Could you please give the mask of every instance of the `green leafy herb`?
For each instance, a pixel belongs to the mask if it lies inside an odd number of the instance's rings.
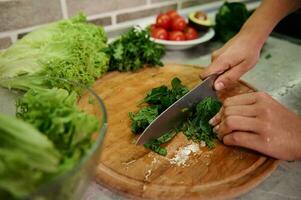
[[[39,131],[46,135],[55,145],[62,155],[67,158],[74,156],[82,156],[91,145],[91,134],[95,132],[98,128],[98,121],[95,116],[90,115],[81,110],[76,106],[77,96],[75,92],[69,92],[63,89],[52,88],[54,89],[29,90],[17,103],[17,116],[20,118],[36,127]],[[72,167],[75,163],[70,163]],[[80,154],[76,153],[80,152]]]
[[[157,106],[148,106],[150,107],[145,107],[141,108],[138,112],[134,113],[129,113],[130,118],[132,121],[131,128],[133,133],[137,134],[142,132],[159,114],[159,107]]]
[[[141,68],[146,65],[156,66],[157,65],[162,66],[161,58],[165,53],[164,47],[150,40],[150,36],[148,31],[137,27],[131,29],[126,33],[121,36],[121,37],[110,44],[106,51],[110,57],[109,70],[128,71],[133,71]]]
[[[188,89],[184,86],[181,83],[180,79],[176,78],[174,78],[171,82],[171,89],[164,85],[156,88],[154,88],[149,92],[147,94],[143,101],[144,103],[148,103],[149,106],[141,108],[138,112],[134,113],[129,113],[130,118],[132,122],[131,125],[132,132],[136,134],[141,133],[156,117],[172,104],[188,92]]]
[[[51,175],[57,171],[59,162],[61,157],[51,141],[46,136],[39,132],[36,128],[29,124],[24,122],[21,120],[14,117],[5,116],[0,113],[0,193],[0,199],[22,198],[36,190],[38,186],[45,182],[47,176]]]
[[[168,132],[156,139],[153,139],[148,142],[144,144],[145,147],[150,149],[159,154],[163,156],[165,156],[167,155],[167,151],[166,148],[162,147],[161,146],[161,145],[170,141],[177,133],[178,132],[174,130],[169,132]]]
[[[268,60],[269,59],[273,56],[269,53],[269,54],[266,55],[265,58],[266,59]]]
[[[79,15],[69,20],[63,20],[40,28],[28,34],[5,51],[0,54],[0,77],[34,76],[34,78],[26,78],[20,79],[16,82],[12,81],[10,87],[14,88],[23,89],[35,88],[41,86],[45,86],[43,77],[51,77],[67,79],[85,85],[91,85],[94,81],[108,70],[109,57],[105,54],[104,50],[106,47],[107,38],[103,28],[87,23],[86,18],[83,14]],[[53,86],[70,90],[74,90],[74,86],[64,82],[49,78],[47,85],[53,88]]]
[[[168,87],[164,85],[161,86],[153,89],[148,93],[144,99],[144,102],[149,104],[151,105],[155,105],[159,106],[160,110],[160,114],[162,112],[176,101],[186,94],[189,90],[186,86],[182,85],[181,80],[176,77],[172,79],[171,84],[171,89],[168,89]]]
[[[237,34],[244,23],[247,20],[251,13],[247,10],[246,6],[244,3],[236,2],[225,2],[220,8],[215,18],[216,22],[215,28],[216,36],[219,39],[223,42],[226,42],[232,38],[233,36]]]
[[[187,138],[196,141],[204,141],[209,148],[213,148],[214,144],[213,140],[216,138],[216,134],[212,130],[213,127],[209,124],[209,120],[218,112],[222,104],[218,100],[211,98],[206,98],[201,101],[194,107],[190,109],[186,108],[183,109],[182,112],[187,112],[188,118],[178,128],[171,131],[165,134],[158,138],[152,140],[143,145],[150,149],[159,154],[164,156],[167,154],[167,150],[161,145],[171,140],[177,133],[181,131],[185,134]],[[135,114],[129,113],[132,121],[132,132],[136,134],[141,132],[162,112],[166,109],[172,104],[186,94],[189,90],[183,85],[181,83],[180,79],[174,78],[171,83],[172,86],[171,89],[164,85],[153,89],[149,92],[147,94],[143,101],[143,102],[148,104],[148,106],[142,108]]]
[[[204,141],[209,148],[215,147],[214,146],[213,140],[216,138],[216,134],[213,132],[212,127],[209,123],[209,120],[219,111],[222,104],[218,101],[210,97],[208,97],[198,103],[195,109],[191,114],[186,123],[185,121],[182,129],[184,134],[186,135],[188,139],[191,139],[195,141]]]

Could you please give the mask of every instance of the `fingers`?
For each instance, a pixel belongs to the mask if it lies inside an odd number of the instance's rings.
[[[260,132],[264,127],[264,125],[259,119],[255,118],[240,116],[229,116],[222,120],[218,125],[214,127],[213,131],[216,132],[219,138],[223,138],[226,135],[231,133],[235,131],[243,131],[256,132]]]
[[[213,126],[214,126],[218,125],[221,121],[222,120],[222,116],[223,110],[222,112],[223,106],[220,111],[211,119],[209,120],[209,124]]]
[[[216,90],[221,90],[227,87],[228,87],[234,83],[239,80],[242,75],[247,72],[249,67],[247,62],[245,61],[241,62],[236,65],[231,67],[231,69],[230,69],[218,77],[214,85]]]
[[[227,145],[244,147],[247,148],[255,150],[260,152],[262,147],[264,147],[263,141],[259,135],[252,133],[237,131],[225,136],[223,139],[223,143]]]
[[[216,126],[217,125],[221,122],[222,118],[224,118],[228,117],[232,115],[248,117],[256,117],[258,114],[258,110],[253,107],[249,105],[239,105],[241,106],[236,106],[222,107],[222,108],[209,122],[212,126]]]
[[[221,109],[209,122],[212,126],[215,126],[221,122],[222,118],[224,118],[233,115],[249,117],[255,117],[258,115],[258,111],[257,107],[250,106],[256,103],[256,97],[255,93],[246,93],[248,94],[243,94],[228,98],[224,101],[223,106]]]
[[[246,94],[241,94],[236,96],[230,97],[225,100],[223,104],[224,107],[234,106],[245,105],[251,105],[256,103],[256,93],[244,93]]]
[[[257,110],[257,109],[250,105],[240,105],[236,106],[231,106],[225,107],[223,111],[223,115],[224,117],[233,116],[237,116],[252,117],[256,117],[258,113]]]

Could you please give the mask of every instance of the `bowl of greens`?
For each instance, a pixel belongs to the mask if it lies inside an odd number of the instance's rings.
[[[105,107],[103,101],[97,96],[95,92],[87,87],[80,84],[62,79],[21,76],[17,78],[8,78],[0,79],[0,192],[0,199],[37,199],[41,200],[66,199],[80,199],[86,188],[93,177],[100,156],[101,146],[107,127],[107,116]],[[23,82],[28,82],[28,78],[39,81],[35,88],[32,84],[31,88],[21,87]],[[54,87],[47,87],[53,80],[59,85],[64,85],[64,88]]]

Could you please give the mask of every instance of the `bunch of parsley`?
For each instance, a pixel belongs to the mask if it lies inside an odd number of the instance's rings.
[[[163,46],[154,42],[150,40],[150,36],[148,31],[138,27],[134,27],[124,34],[119,38],[113,42],[109,44],[108,48],[106,49],[106,53],[110,56],[109,67],[110,71],[116,70],[121,71],[134,71],[146,65],[155,66],[163,66],[163,64],[160,60],[165,53],[165,50]]]

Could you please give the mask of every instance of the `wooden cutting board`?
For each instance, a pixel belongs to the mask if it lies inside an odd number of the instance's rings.
[[[97,81],[92,89],[104,100],[108,113],[108,129],[103,144],[102,153],[97,170],[96,178],[97,182],[115,191],[134,199],[223,199],[228,199],[242,194],[253,188],[271,174],[273,170],[277,167],[278,161],[265,157],[260,154],[245,149],[225,146],[216,140],[216,148],[209,150],[205,147],[200,147],[200,151],[190,154],[188,160],[182,165],[173,164],[169,161],[179,153],[180,149],[192,143],[186,139],[186,138],[181,132],[170,142],[166,146],[168,153],[166,157],[161,156],[141,146],[135,146],[134,141],[138,138],[131,131],[128,113],[138,111],[137,105],[150,89],[165,84],[169,85],[172,78],[178,77],[182,80],[183,84],[191,88],[200,82],[199,75],[202,69],[198,67],[173,64],[168,64],[161,68],[146,68],[134,73],[125,73],[115,72],[109,73]],[[243,82],[239,82],[233,88],[225,90],[219,93],[219,97],[222,101],[226,98],[235,95],[254,91],[254,89]]]

